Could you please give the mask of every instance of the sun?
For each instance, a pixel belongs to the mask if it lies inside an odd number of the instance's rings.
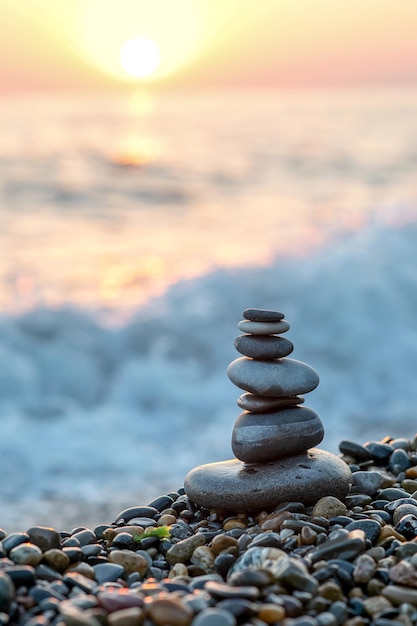
[[[163,81],[179,73],[199,57],[202,46],[205,22],[200,0],[116,0],[79,0],[80,52],[87,62],[104,74],[124,84],[144,78],[150,83]]]
[[[137,78],[145,78],[155,73],[159,66],[161,61],[161,56],[160,51],[156,43],[151,39],[143,37],[135,37],[127,41],[121,48],[119,57],[120,63],[125,72],[131,76]]]

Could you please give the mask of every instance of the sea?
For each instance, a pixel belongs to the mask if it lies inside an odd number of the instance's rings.
[[[151,92],[144,89],[124,93],[23,95],[3,96],[0,104],[0,525],[8,532],[38,524],[64,529],[113,521],[119,511],[181,488],[185,474],[196,465],[232,458],[230,440],[240,392],[226,377],[227,365],[239,355],[232,345],[245,307],[279,309],[292,326],[286,336],[294,343],[293,357],[312,365],[320,375],[320,386],[306,397],[305,404],[320,415],[327,433],[321,447],[336,453],[341,438],[363,442],[388,436],[413,438],[417,423],[417,91],[395,89]]]

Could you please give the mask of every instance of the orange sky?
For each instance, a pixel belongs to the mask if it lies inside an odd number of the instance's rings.
[[[150,82],[180,86],[247,85],[286,87],[388,85],[417,86],[417,0],[67,0],[0,0],[0,17],[2,34],[0,40],[0,90],[4,92],[109,87],[133,83],[119,66],[118,54],[122,44],[131,37],[140,35],[153,38],[161,50],[162,64]]]

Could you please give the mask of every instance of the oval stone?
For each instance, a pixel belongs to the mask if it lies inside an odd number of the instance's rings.
[[[244,410],[254,413],[261,413],[269,410],[286,408],[290,406],[295,406],[304,402],[304,398],[301,396],[292,396],[272,397],[260,396],[249,393],[245,393],[240,396],[237,401],[238,406]]]
[[[238,323],[238,327],[242,332],[251,334],[256,335],[268,335],[279,334],[287,332],[290,328],[289,323],[283,320],[276,322],[254,322],[247,320],[243,320]]]
[[[235,360],[228,366],[227,373],[230,380],[238,387],[256,395],[273,396],[290,396],[309,392],[316,388],[319,382],[319,375],[313,368],[303,362],[287,358],[272,361],[254,360],[246,357],[242,357]]]
[[[246,356],[257,359],[272,360],[287,356],[292,352],[294,347],[291,341],[284,338],[271,335],[262,335],[242,334],[235,338],[234,345],[237,351]]]
[[[279,321],[284,318],[284,314],[278,311],[264,309],[252,308],[246,308],[243,312],[243,317],[248,320],[252,321],[263,322],[272,322]]]
[[[284,502],[301,502],[306,505],[313,505],[322,497],[330,495],[343,500],[349,491],[351,480],[351,472],[348,465],[335,455],[314,447],[306,452],[272,462],[256,465],[248,465],[236,459],[198,466],[189,472],[185,479],[184,488],[190,500],[211,510],[234,513],[261,510],[269,510]]]
[[[236,420],[232,436],[232,450],[237,458],[248,463],[259,463],[284,457],[304,451],[318,444],[323,439],[324,433],[323,425],[318,415],[310,409],[303,407],[292,407],[278,412],[257,414],[243,412]]]

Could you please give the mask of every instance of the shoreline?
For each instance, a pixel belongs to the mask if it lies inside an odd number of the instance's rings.
[[[417,621],[417,435],[409,439],[388,437],[363,445],[347,440],[340,442],[341,457],[350,467],[353,479],[351,492],[343,501],[326,495],[313,506],[305,506],[300,502],[280,503],[271,511],[240,513],[224,516],[198,507],[188,499],[183,489],[159,496],[147,504],[136,504],[118,512],[113,502],[101,506],[100,516],[113,508],[110,522],[91,527],[79,526],[70,531],[40,525],[11,532],[0,530],[0,623],[30,626],[141,626],[166,626],[222,626],[280,624],[287,626],[389,626],[413,626]]]

